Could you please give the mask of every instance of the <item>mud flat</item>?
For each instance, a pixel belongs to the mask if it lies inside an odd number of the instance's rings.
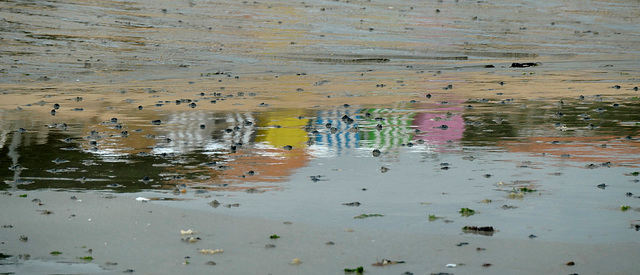
[[[133,1],[70,1],[17,1],[0,3],[0,224],[0,273],[43,274],[141,273],[306,274],[359,273],[359,266],[368,274],[636,274],[640,223],[640,66],[639,8],[629,1],[384,1],[256,1]]]

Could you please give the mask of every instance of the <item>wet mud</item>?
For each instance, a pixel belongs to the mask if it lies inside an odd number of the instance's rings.
[[[2,207],[0,235],[0,271],[22,273],[158,273],[208,273],[214,270],[227,274],[360,272],[380,274],[486,273],[490,274],[637,273],[632,255],[637,255],[640,202],[640,41],[638,4],[627,1],[504,1],[500,2],[454,1],[308,1],[304,2],[140,1],[5,1],[0,3],[0,198]]]

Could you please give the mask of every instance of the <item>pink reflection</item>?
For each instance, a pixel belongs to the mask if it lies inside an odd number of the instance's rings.
[[[415,139],[423,139],[426,143],[438,145],[447,143],[449,141],[455,141],[459,140],[463,137],[464,127],[464,120],[462,116],[463,108],[460,104],[464,101],[461,100],[457,101],[450,101],[447,105],[437,104],[427,104],[421,109],[426,110],[417,114],[414,118],[412,125],[421,131],[415,135]]]

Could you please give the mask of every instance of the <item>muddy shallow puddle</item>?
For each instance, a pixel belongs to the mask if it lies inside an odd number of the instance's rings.
[[[50,123],[51,119],[34,120],[28,110],[53,108],[51,103],[27,104],[22,111],[14,111],[14,120],[3,120],[4,142],[2,147],[3,189],[10,191],[48,189],[132,194],[173,206],[243,216],[355,227],[371,227],[412,232],[463,233],[462,226],[495,226],[493,238],[525,238],[531,234],[550,240],[586,243],[630,240],[636,236],[634,215],[638,212],[639,152],[638,130],[640,101],[634,98],[592,96],[555,100],[518,100],[495,95],[491,98],[460,99],[453,94],[423,95],[423,99],[403,101],[388,105],[340,105],[331,107],[289,108],[272,108],[268,106],[250,111],[198,110],[198,105],[213,105],[226,95],[217,93],[203,99],[167,100],[130,112],[128,116],[89,123],[84,121]],[[362,220],[353,218],[363,213],[383,215]],[[474,210],[473,215],[460,215],[462,207]],[[182,106],[182,109],[167,110],[168,106]],[[75,111],[61,108],[60,113]]]

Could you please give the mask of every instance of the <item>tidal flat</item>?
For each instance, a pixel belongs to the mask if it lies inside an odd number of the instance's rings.
[[[0,208],[0,274],[208,274],[637,274],[640,270],[634,258],[640,253],[640,34],[637,27],[640,9],[634,1],[395,1],[148,1],[62,1],[2,1],[0,10]]]

